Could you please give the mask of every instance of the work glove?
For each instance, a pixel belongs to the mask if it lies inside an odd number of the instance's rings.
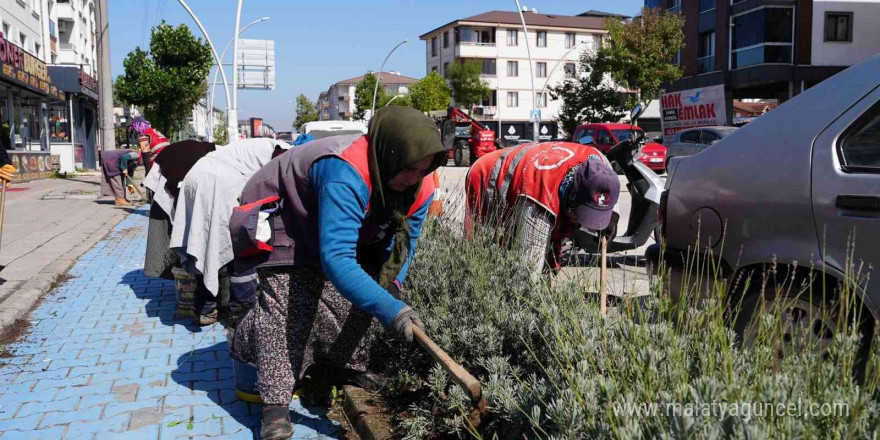
[[[14,174],[18,171],[12,164],[8,164],[0,167],[0,180],[7,182],[13,181]]]
[[[417,326],[421,329],[425,328],[418,314],[413,309],[406,305],[396,316],[391,323],[391,328],[396,334],[409,343],[412,343],[413,339],[413,326]]]

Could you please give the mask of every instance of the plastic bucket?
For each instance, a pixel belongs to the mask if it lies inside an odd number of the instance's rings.
[[[232,358],[233,366],[235,391],[238,398],[247,402],[261,404],[262,402],[257,386],[257,366],[242,362]]]
[[[186,316],[194,316],[195,293],[197,288],[197,281],[195,277],[180,267],[176,267],[171,269],[174,278],[177,297],[177,305],[176,314],[181,317]]]

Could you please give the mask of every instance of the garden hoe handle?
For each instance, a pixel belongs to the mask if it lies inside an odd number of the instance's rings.
[[[413,335],[418,342],[428,353],[447,373],[451,375],[454,381],[466,391],[474,403],[478,402],[482,399],[481,390],[481,384],[459,364],[456,362],[432,340],[430,339],[422,329],[417,326],[413,326]]]
[[[600,273],[599,292],[600,290],[600,314],[605,317],[607,310],[606,274],[607,258],[607,237],[602,233],[601,244]]]
[[[2,190],[0,190],[0,243],[2,243],[2,235],[4,219],[7,187],[5,182],[0,181],[0,185],[2,185]]]

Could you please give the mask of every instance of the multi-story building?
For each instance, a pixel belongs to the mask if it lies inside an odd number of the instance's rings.
[[[49,59],[52,78],[66,94],[66,102],[50,106],[49,110],[51,145],[51,152],[61,157],[62,171],[73,171],[68,169],[74,167],[92,169],[97,166],[97,122],[98,90],[97,71],[96,0],[48,0],[42,2],[47,5],[46,38],[51,49]],[[108,150],[116,146],[107,146]]]
[[[488,84],[492,93],[474,108],[471,113],[502,137],[513,139],[533,137],[533,126],[530,122],[533,108],[541,110],[540,139],[550,139],[559,136],[556,120],[562,102],[551,99],[548,89],[564,81],[567,75],[576,75],[578,62],[583,51],[598,49],[605,34],[604,21],[608,14],[597,11],[590,11],[578,16],[543,14],[532,11],[523,13],[529,34],[524,35],[519,13],[512,11],[493,11],[470,17],[458,19],[423,34],[420,38],[426,42],[426,71],[435,71],[445,76],[451,64],[468,60],[477,60],[482,63],[482,77]],[[527,46],[531,51],[533,65],[529,66]],[[534,90],[529,73],[534,72]]]
[[[784,101],[842,70],[880,51],[880,1],[803,0],[646,0],[645,7],[660,7],[679,12],[685,16],[685,46],[678,59],[683,68],[683,77],[670,87],[673,92],[720,85],[724,86],[728,123],[734,115],[732,104],[734,99],[758,99]]]
[[[319,120],[352,120],[356,109],[355,100],[355,91],[358,84],[363,81],[364,75],[334,83],[326,92],[321,93],[318,100]],[[418,81],[417,79],[403,76],[398,72],[382,72],[381,75],[373,73],[379,77],[380,85],[388,96],[395,96],[406,95],[410,86]],[[369,109],[364,118],[369,119]]]

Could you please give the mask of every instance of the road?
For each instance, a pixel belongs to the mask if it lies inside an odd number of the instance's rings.
[[[644,251],[654,240],[650,240],[645,245],[635,250],[609,255],[608,288],[609,294],[617,296],[634,295],[646,295],[650,293],[649,280],[644,267]],[[439,196],[443,201],[446,214],[455,218],[464,219],[464,182],[468,168],[451,166],[445,166],[439,170],[440,187]],[[580,265],[564,267],[557,277],[558,281],[573,280],[591,290],[598,290],[599,271],[598,266],[598,256],[583,253],[579,254]],[[621,195],[618,202],[620,217],[617,230],[625,232],[631,208],[631,199],[626,189],[625,178],[621,175]]]

